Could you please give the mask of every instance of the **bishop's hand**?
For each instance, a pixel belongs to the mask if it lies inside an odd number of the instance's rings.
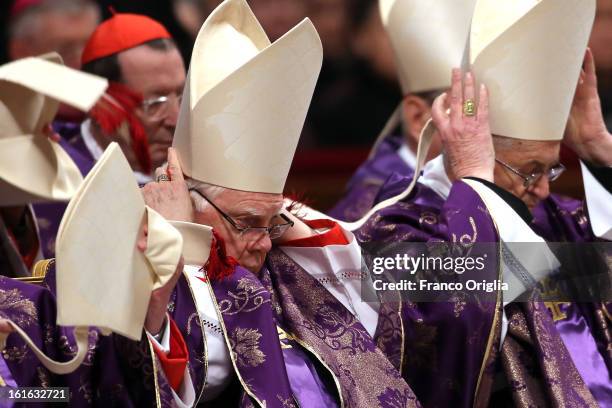
[[[146,204],[162,215],[166,220],[192,222],[193,220],[193,205],[189,193],[176,152],[173,148],[168,148],[168,162],[167,167],[157,169],[156,174],[157,182],[153,182],[149,183],[142,188],[142,191]]]
[[[583,68],[581,72],[563,142],[569,147],[583,160],[599,166],[612,166],[612,136],[606,128],[601,108],[601,104],[597,89],[597,80],[593,55],[590,49],[587,49],[584,60]]]
[[[452,83],[450,93],[441,94],[434,102],[432,109],[432,119],[439,133],[443,146],[446,166],[451,178],[456,179],[467,177],[476,177],[493,182],[495,156],[488,116],[488,92],[484,85],[480,86],[478,106],[476,108],[475,95],[475,83],[473,75],[469,72],[463,75],[461,69],[454,69],[452,73]]]

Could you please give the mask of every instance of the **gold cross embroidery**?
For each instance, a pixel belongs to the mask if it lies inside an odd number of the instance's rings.
[[[566,313],[561,310],[560,307],[562,305],[568,305],[571,303],[569,302],[544,302],[545,306],[549,309],[552,315],[553,321],[555,322],[566,319],[567,317]]]

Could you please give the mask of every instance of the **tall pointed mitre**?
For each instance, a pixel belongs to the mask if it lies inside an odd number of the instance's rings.
[[[490,121],[493,134],[514,138],[530,140],[561,140],[567,123],[581,67],[596,11],[596,0],[518,0],[514,1],[478,0],[474,14],[469,47],[471,68],[477,80],[487,85],[490,95]]]
[[[595,14],[596,0],[519,0],[513,1],[477,0],[464,59],[465,68],[472,70],[478,83],[485,83],[489,91],[489,116],[492,134],[527,140],[562,140]],[[423,129],[419,143],[415,176],[410,185],[401,193],[378,204],[357,222],[342,224],[348,229],[354,230],[363,225],[374,213],[403,199],[411,193],[421,172],[433,137],[434,127],[431,119]]]
[[[181,233],[151,208],[146,207],[134,175],[127,160],[116,143],[111,143],[79,188],[67,208],[58,232],[56,268],[57,325],[73,326],[77,351],[71,360],[63,362],[54,361],[44,354],[17,323],[9,320],[9,324],[23,339],[43,365],[55,374],[67,374],[77,369],[82,363],[88,351],[89,327],[96,327],[104,334],[117,333],[134,340],[141,338],[151,292],[167,283],[173,275],[181,258],[183,243]],[[205,263],[210,245],[210,232],[204,231],[204,238],[198,241],[203,248],[198,248],[197,256]],[[7,333],[0,335],[0,350],[5,348]],[[139,243],[146,243],[146,248],[138,248]]]
[[[232,189],[268,193],[282,193],[322,63],[322,46],[318,35],[310,20],[305,19],[272,45],[245,0],[226,0],[214,10],[203,25],[195,42],[182,105],[174,138],[174,146],[177,150],[185,174],[199,181]]]
[[[450,72],[452,68],[460,66],[469,34],[471,21],[476,0],[437,0],[433,1],[413,0],[379,0],[379,6],[383,24],[389,36],[394,53],[400,82],[404,94],[450,88]]]
[[[83,179],[78,168],[58,143],[51,141],[43,133],[43,128],[53,120],[60,102],[73,106],[84,111],[89,110],[106,89],[108,83],[105,79],[64,67],[58,54],[53,53],[45,56],[25,58],[0,66],[0,206],[21,205],[37,201],[58,200],[68,201],[73,195]]]
[[[112,143],[88,175],[75,196],[70,202],[59,228],[56,251],[57,278],[58,324],[66,326],[95,326],[107,329],[133,339],[140,339],[151,291],[167,282],[175,270],[182,252],[182,240],[179,232],[153,210],[146,207],[135,177],[127,160],[116,143]],[[144,222],[148,225],[147,248],[143,254],[137,247],[137,241]]]

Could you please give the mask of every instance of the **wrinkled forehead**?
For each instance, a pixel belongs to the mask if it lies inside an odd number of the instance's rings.
[[[259,217],[272,217],[276,215],[281,211],[283,204],[283,194],[278,194],[260,193],[226,189],[219,195],[217,200],[225,203],[225,207],[234,214],[239,215],[247,215]]]
[[[545,166],[552,166],[558,163],[560,153],[561,141],[539,141],[515,139],[497,136],[494,136],[494,143],[496,158],[511,161],[517,165],[537,162]]]

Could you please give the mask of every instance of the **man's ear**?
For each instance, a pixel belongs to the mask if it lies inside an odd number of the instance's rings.
[[[431,116],[431,106],[425,99],[413,94],[409,94],[404,99],[402,103],[402,110],[404,130],[405,136],[408,141],[409,146],[415,151],[418,144],[418,139],[422,129],[427,121]]]

